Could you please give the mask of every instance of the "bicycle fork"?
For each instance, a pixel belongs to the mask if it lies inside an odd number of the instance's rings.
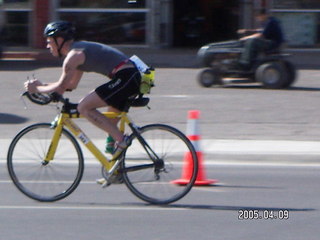
[[[62,128],[63,126],[61,123],[61,119],[58,114],[58,116],[55,119],[51,124],[51,128],[54,129],[54,133],[51,140],[47,153],[44,160],[42,162],[43,165],[47,165],[48,163],[54,159],[54,157],[57,147],[59,143],[60,137],[62,132]]]

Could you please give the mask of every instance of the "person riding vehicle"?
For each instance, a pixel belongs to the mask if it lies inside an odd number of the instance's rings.
[[[244,34],[250,32],[254,32],[253,34],[240,38],[241,41],[244,41],[244,48],[239,60],[239,64],[244,68],[250,68],[253,62],[256,58],[260,52],[264,52],[272,50],[279,48],[284,41],[283,32],[279,22],[276,18],[269,15],[266,9],[261,9],[258,13],[256,17],[261,24],[261,29],[250,30],[246,29],[242,29],[238,30],[238,34]]]

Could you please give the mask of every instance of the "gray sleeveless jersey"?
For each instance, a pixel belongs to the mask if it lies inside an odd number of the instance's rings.
[[[85,55],[85,60],[84,64],[80,65],[77,69],[87,72],[94,72],[102,74],[108,76],[117,65],[129,58],[125,54],[118,50],[114,48],[107,45],[94,42],[84,41],[77,41],[72,44],[71,49],[77,49],[82,50]]]

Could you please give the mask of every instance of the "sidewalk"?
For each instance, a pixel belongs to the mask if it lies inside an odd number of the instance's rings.
[[[154,49],[133,47],[129,48],[120,47],[118,48],[128,55],[132,55],[136,54],[151,65],[156,67],[179,68],[196,68],[200,67],[197,60],[197,54],[198,48],[170,48]],[[36,50],[19,48],[21,49],[8,49],[3,54],[3,60],[10,61],[32,61],[41,62],[45,61],[51,64],[55,64],[59,65],[61,64],[59,60],[51,56],[50,52],[46,49]],[[291,59],[298,69],[320,69],[320,65],[319,61],[320,57],[320,49],[286,49],[285,52],[292,54]]]

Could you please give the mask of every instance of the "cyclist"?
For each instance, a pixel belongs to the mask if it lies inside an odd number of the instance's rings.
[[[84,72],[94,72],[102,74],[109,77],[112,80],[102,85],[92,91],[86,96],[79,101],[78,108],[79,113],[96,126],[110,134],[116,142],[115,153],[120,154],[127,146],[127,137],[117,128],[117,120],[113,119],[109,119],[103,115],[96,109],[107,106],[109,111],[116,112],[124,110],[125,104],[128,99],[139,94],[139,87],[141,80],[141,74],[133,62],[122,52],[110,46],[100,43],[85,41],[75,41],[74,37],[75,33],[75,29],[70,22],[62,21],[57,21],[48,24],[43,32],[47,40],[47,47],[53,56],[58,57],[65,57],[62,66],[62,73],[60,77],[56,82],[44,83],[36,79],[25,82],[25,89],[31,93],[39,92],[44,93],[56,92],[62,94],[67,90],[75,89],[81,79]]]

